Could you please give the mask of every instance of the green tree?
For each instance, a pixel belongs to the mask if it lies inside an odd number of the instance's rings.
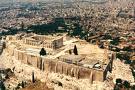
[[[24,22],[22,20],[21,25],[21,30],[24,30]]]
[[[75,44],[74,49],[73,51],[75,55],[78,55],[78,51],[76,46]]]
[[[119,78],[117,79],[116,80],[116,86],[118,84],[122,84],[122,80]]]
[[[128,81],[124,81],[123,83],[124,87],[128,89],[129,87],[130,89],[130,83]]]
[[[46,55],[46,51],[43,47],[40,52],[40,57],[42,54],[42,56]]]
[[[117,80],[116,78],[116,83],[114,87],[114,90],[121,90],[123,88],[122,79],[118,78]]]
[[[0,81],[0,90],[6,90],[6,88],[3,81],[1,79]]]

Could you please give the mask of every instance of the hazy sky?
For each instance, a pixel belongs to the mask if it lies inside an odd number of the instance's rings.
[[[60,0],[0,0],[0,2],[10,2],[15,1],[13,2],[18,1],[22,1],[20,2],[29,1],[29,2],[36,1],[62,1]],[[71,1],[69,0],[64,0],[67,1]]]
[[[19,1],[19,2],[33,2],[33,1],[61,1],[61,0],[0,0],[0,3],[6,3],[6,2],[18,2]],[[72,1],[72,0],[64,0],[64,1]],[[85,0],[85,1],[92,1],[92,0]],[[102,0],[99,0],[99,1],[102,1]],[[81,1],[81,0],[80,0]],[[94,0],[93,0],[94,1]]]
[[[23,1],[21,2],[26,1],[61,1],[59,0],[0,0],[0,2],[6,2],[19,1]]]

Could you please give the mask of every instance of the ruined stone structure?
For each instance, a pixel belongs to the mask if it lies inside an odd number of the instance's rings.
[[[63,47],[63,37],[53,37],[38,35],[32,35],[28,36],[20,35],[22,36],[13,37],[15,36],[9,37],[7,37],[7,40],[9,40],[9,43],[6,48],[7,52],[17,60],[21,61],[22,63],[27,64],[40,69],[40,70],[45,71],[59,73],[75,77],[78,79],[89,79],[91,83],[94,81],[103,81],[106,79],[107,73],[109,70],[110,72],[112,71],[112,67],[113,61],[115,58],[115,54],[111,52],[109,53],[105,50],[103,50],[104,52],[96,50],[97,52],[89,53],[88,52],[82,53],[81,52],[81,48],[80,50],[77,50],[82,54],[76,55],[67,53],[65,53],[71,49],[71,48],[66,47],[68,46]],[[40,56],[40,53],[41,47],[44,47],[47,52],[47,55],[43,56]],[[51,52],[55,52],[55,54],[48,54],[49,50],[46,48],[50,48],[54,50]],[[100,53],[101,54],[100,58],[92,57],[93,53],[95,56],[98,52],[98,54]],[[84,46],[82,45],[84,44],[77,43],[81,46],[88,48],[90,48],[86,46],[88,45]],[[83,52],[85,49],[82,49]],[[92,49],[90,49],[91,51],[92,52]],[[80,48],[82,47],[77,47]],[[59,48],[61,49],[56,49]],[[101,56],[104,55],[103,57]]]
[[[28,45],[42,47],[52,49],[57,49],[63,46],[63,37],[59,36],[50,36],[38,35],[32,34],[34,35],[27,35],[19,34],[15,36],[7,36],[6,40],[10,41],[15,40],[22,40],[22,43]]]
[[[75,56],[74,58],[74,55],[68,55],[62,56],[54,60],[52,59],[47,58],[42,56],[36,55],[29,53],[27,53],[23,51],[15,49],[12,55],[18,60],[19,60],[23,63],[30,65],[32,65],[32,66],[40,69],[41,70],[51,72],[59,73],[67,75],[74,77],[76,77],[78,79],[90,79],[90,82],[97,81],[101,81],[101,82],[105,80],[106,78],[107,72],[110,71],[111,73],[112,67],[114,56],[114,54],[112,54],[110,58],[108,63],[106,64],[102,64],[101,62],[99,63],[94,61],[93,60],[91,64],[89,63],[87,64],[82,61],[87,59],[86,58],[79,56]],[[71,58],[68,59],[67,56]],[[97,66],[95,65],[101,65],[99,66],[95,67]],[[75,60],[70,60],[73,59]]]
[[[55,49],[59,48],[63,46],[63,37],[51,37],[39,35],[35,36],[34,36],[27,38],[26,37],[23,41],[23,43],[34,46],[41,46],[45,48]]]

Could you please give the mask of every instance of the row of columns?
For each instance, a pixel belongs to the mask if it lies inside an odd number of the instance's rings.
[[[31,45],[36,46],[40,43],[38,41],[25,39],[25,43]]]
[[[51,43],[46,43],[48,44],[44,43],[46,44],[43,43],[43,46],[46,48],[52,48],[53,50],[53,44]]]
[[[25,39],[24,43],[30,45],[34,46],[38,46],[39,44],[39,42],[34,40]],[[54,46],[53,43],[43,43],[43,47],[48,48],[52,48],[53,50]]]

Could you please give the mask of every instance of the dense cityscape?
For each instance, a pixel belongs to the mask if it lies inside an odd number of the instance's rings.
[[[6,0],[8,1],[1,0],[0,3],[0,69],[0,89],[3,90],[69,90],[135,90],[135,27],[135,0],[30,0]]]

